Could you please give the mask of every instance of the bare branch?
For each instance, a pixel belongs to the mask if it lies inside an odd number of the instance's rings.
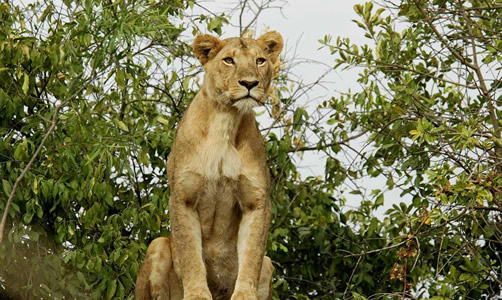
[[[288,152],[300,152],[317,150],[318,151],[334,146],[347,144],[350,141],[358,138],[362,136],[367,133],[367,130],[341,141],[338,141],[319,146],[309,146],[293,148],[289,149]]]
[[[241,8],[239,16],[239,30],[241,38],[242,36],[245,31],[243,31],[243,17],[244,11],[246,7],[247,3],[247,0],[243,0],[245,1],[241,2]]]
[[[380,252],[382,251],[391,249],[396,248],[408,242],[408,239],[406,239],[396,244],[385,247],[379,249],[371,250],[369,251],[356,254],[353,254],[345,255],[345,257],[364,256],[368,254]]]

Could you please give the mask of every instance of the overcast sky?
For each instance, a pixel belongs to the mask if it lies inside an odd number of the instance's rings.
[[[315,88],[306,95],[297,101],[294,105],[306,105],[309,110],[315,110],[316,105],[310,101],[329,99],[337,91],[346,92],[349,88],[353,90],[358,88],[357,81],[357,70],[351,70],[342,72],[331,70],[334,63],[334,58],[326,48],[318,50],[322,46],[318,41],[328,34],[335,38],[339,36],[348,37],[355,43],[362,44],[369,41],[363,37],[363,33],[352,20],[358,18],[352,7],[361,1],[306,0],[278,1],[274,3],[282,4],[281,9],[273,8],[265,10],[261,13],[257,23],[255,38],[259,36],[265,28],[278,31],[283,35],[285,42],[285,47],[283,51],[288,61],[294,56],[296,60],[315,61],[320,63],[304,63],[296,65],[291,71],[293,76],[302,80],[307,83],[316,81],[322,74],[330,70],[330,74],[324,78],[323,85]],[[301,165],[302,175],[318,175],[323,173],[324,162],[312,157],[313,153],[306,153]],[[228,11],[237,6],[238,0],[206,0],[199,3],[209,10],[216,13]],[[222,38],[234,36],[239,36],[239,28],[235,26],[225,26]],[[243,23],[247,24],[255,14],[250,12],[244,14]],[[231,24],[238,24],[238,14],[234,12]],[[195,13],[208,13],[196,6]],[[259,3],[266,0],[254,0]]]
[[[292,51],[296,49],[298,57],[316,60],[333,66],[333,58],[326,49],[317,50],[321,46],[318,41],[328,34],[334,37],[339,36],[349,37],[354,43],[361,44],[369,41],[363,37],[363,31],[351,20],[358,19],[352,7],[356,4],[364,2],[348,0],[343,1],[329,0],[290,0],[285,2],[281,9],[270,9],[263,11],[257,23],[257,37],[266,27],[280,32],[285,39],[286,47],[285,51]],[[201,2],[203,6],[214,12],[223,12],[236,6],[236,0],[206,0]],[[298,71],[305,80],[316,79],[318,74],[322,73],[323,69],[310,66],[302,66]],[[338,77],[331,77],[337,84],[338,90],[345,90],[355,85],[355,80],[346,79],[347,74],[343,74],[345,80],[341,81],[342,76],[338,73]],[[226,25],[223,38],[239,35],[239,28]],[[252,14],[244,15],[244,21],[249,21]],[[237,23],[236,13],[232,23]],[[259,2],[263,0],[255,0]]]
[[[323,73],[334,65],[334,58],[327,49],[319,49],[321,45],[318,41],[326,35],[331,35],[335,40],[337,36],[350,38],[351,42],[361,45],[370,42],[364,35],[363,31],[351,20],[359,19],[353,9],[353,5],[366,1],[338,0],[290,0],[280,9],[270,9],[263,12],[258,20],[255,37],[258,37],[265,28],[278,31],[282,34],[285,40],[285,50],[290,56],[294,51],[296,57],[322,62],[319,64],[301,64],[294,69],[293,73],[307,82],[314,81]],[[341,91],[358,90],[357,77],[358,70],[354,69],[346,71],[332,71],[326,78],[327,83],[311,91],[306,98],[299,101],[307,102],[311,99],[327,99]],[[303,177],[311,175],[323,175],[325,162],[323,157],[314,152],[306,152],[301,159],[297,158],[297,165]],[[208,0],[200,3],[205,7],[214,12],[224,12],[236,6],[236,0],[220,0],[214,1]],[[400,191],[394,190],[385,192],[385,204],[377,211],[376,215],[382,217],[384,211],[394,203],[401,202]],[[385,179],[384,177],[375,179],[365,178],[358,183],[368,188],[368,193],[373,189],[379,188],[385,190]],[[359,206],[361,200],[360,196],[348,194],[350,186],[344,195],[347,199],[347,207],[354,207]],[[222,38],[239,35],[239,27],[225,26]],[[251,15],[245,15],[244,20],[249,21]],[[308,109],[315,109],[316,105],[310,104]],[[238,24],[238,19],[234,18],[231,23]],[[343,161],[347,159],[343,157],[338,158]],[[201,13],[196,8],[195,13]],[[366,141],[362,140],[360,147]],[[254,0],[258,2],[263,0]]]

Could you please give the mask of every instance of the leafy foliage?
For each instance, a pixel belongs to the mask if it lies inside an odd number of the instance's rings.
[[[47,128],[56,104],[68,102],[62,109],[57,126],[32,168],[27,173],[9,211],[8,242],[1,245],[2,260],[10,266],[1,270],[2,285],[8,293],[20,298],[41,297],[49,299],[72,298],[128,298],[132,296],[136,274],[148,241],[153,236],[166,233],[168,191],[164,173],[164,163],[170,148],[174,126],[192,93],[178,73],[166,71],[178,59],[184,56],[188,48],[183,42],[175,42],[184,27],[175,23],[187,5],[180,1],[157,4],[147,1],[107,4],[98,1],[66,2],[57,8],[53,2],[35,3],[23,9],[2,3],[2,33],[0,106],[2,110],[1,176],[5,194],[0,203],[2,208],[13,183],[34,152]]]
[[[409,204],[403,202],[387,210],[383,222],[378,221],[379,235],[386,240],[384,246],[397,257],[390,271],[390,283],[400,282],[403,297],[431,297],[437,299],[478,299],[483,297],[501,295],[500,223],[502,207],[502,162],[500,94],[501,49],[500,30],[500,5],[495,1],[413,1],[385,1],[385,7],[374,10],[372,1],[353,7],[360,18],[356,23],[375,46],[351,44],[349,38],[338,38],[333,43],[328,36],[322,42],[335,57],[336,68],[347,68],[363,65],[358,81],[362,87],[361,92],[351,92],[326,102],[323,107],[336,109],[331,117],[336,125],[331,135],[343,135],[347,131],[369,132],[367,145],[372,146],[359,151],[360,167],[347,172],[355,179],[365,176],[386,178],[387,189],[400,188],[402,196],[411,200]],[[372,221],[364,207],[368,205],[370,210],[384,202],[384,194],[375,189],[372,193],[374,202],[363,202],[360,210],[348,213],[349,218],[361,227],[361,235]],[[385,287],[385,291],[396,292],[400,290]],[[380,252],[379,256],[390,257],[386,252]],[[385,268],[381,274],[389,274]]]

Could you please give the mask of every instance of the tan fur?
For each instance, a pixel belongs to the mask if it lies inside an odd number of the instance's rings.
[[[203,65],[206,72],[203,84],[180,123],[174,145],[168,160],[168,175],[171,188],[171,198],[169,203],[172,234],[171,239],[161,238],[154,240],[150,246],[136,282],[136,299],[198,299],[265,300],[271,298],[271,283],[273,268],[270,258],[264,256],[270,218],[269,179],[263,138],[257,128],[254,113],[251,108],[264,102],[271,82],[273,67],[283,46],[282,36],[276,32],[268,32],[257,39],[233,38],[221,40],[209,35],[196,36],[193,47],[195,55]]]

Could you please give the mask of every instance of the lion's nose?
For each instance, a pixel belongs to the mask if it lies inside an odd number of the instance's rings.
[[[259,84],[259,82],[255,80],[256,81],[254,81],[242,80],[238,81],[240,85],[241,85],[245,87],[249,90],[251,90],[251,89]]]

